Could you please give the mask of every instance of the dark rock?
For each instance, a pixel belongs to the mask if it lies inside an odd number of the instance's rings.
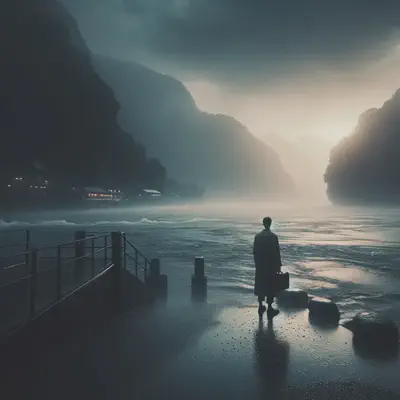
[[[288,307],[293,308],[307,308],[309,302],[309,298],[307,293],[300,289],[295,288],[291,288],[280,292],[278,295],[278,302],[280,306]]]
[[[319,297],[315,297],[311,299],[310,298],[308,306],[310,314],[310,318],[314,321],[322,321],[327,322],[338,323],[340,318],[340,313],[338,308],[336,304],[330,300],[325,298]]]
[[[399,354],[399,343],[395,343],[389,344],[383,341],[377,343],[370,343],[366,341],[359,337],[353,337],[353,348],[356,355],[363,359],[368,360],[372,360],[389,361],[397,358]]]
[[[352,320],[346,320],[343,324],[343,326],[352,331],[355,336],[365,337],[365,339],[370,338],[375,340],[377,334],[382,339],[383,336],[386,340],[398,342],[399,340],[399,333],[396,324],[391,320],[383,316],[376,312],[360,312]]]
[[[313,314],[309,314],[309,323],[315,328],[321,331],[332,331],[337,329],[339,324],[339,321],[335,318],[331,318],[333,319],[319,317],[318,315],[316,316]]]
[[[364,358],[386,358],[397,355],[399,348],[399,332],[395,323],[391,320],[386,318],[375,312],[363,312],[356,315],[353,319],[345,321],[342,325],[353,332],[353,344],[357,354]]]

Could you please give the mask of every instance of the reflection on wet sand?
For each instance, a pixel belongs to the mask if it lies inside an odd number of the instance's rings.
[[[289,344],[277,338],[274,329],[272,320],[268,320],[267,328],[264,325],[264,321],[260,317],[258,328],[255,332],[254,339],[254,355],[255,367],[258,375],[263,384],[266,396],[266,398],[277,399],[281,398],[285,392],[287,383],[287,377],[289,357]]]
[[[396,362],[399,356],[399,343],[392,345],[383,343],[379,343],[379,345],[372,346],[372,347],[365,343],[361,340],[357,340],[357,338],[353,337],[352,343],[355,354],[362,359],[367,360],[372,360],[389,361]]]

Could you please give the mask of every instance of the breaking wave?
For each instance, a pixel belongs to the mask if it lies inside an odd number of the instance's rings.
[[[64,220],[53,220],[47,221],[45,220],[36,222],[18,221],[6,221],[2,219],[0,219],[0,228],[12,228],[19,227],[40,226],[72,226],[76,225],[75,223]]]
[[[53,227],[92,226],[98,226],[105,225],[103,226],[128,225],[144,225],[173,224],[187,224],[199,222],[211,221],[211,219],[201,218],[194,218],[187,220],[154,220],[146,218],[141,218],[140,220],[132,221],[125,220],[117,221],[119,220],[112,221],[112,220],[84,222],[75,222],[64,220],[46,220],[27,222],[29,221],[6,221],[0,218],[0,229],[32,227]]]

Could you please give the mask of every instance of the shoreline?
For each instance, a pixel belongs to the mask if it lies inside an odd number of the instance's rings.
[[[133,207],[137,208],[141,207],[174,205],[185,205],[204,201],[204,198],[181,198],[177,199],[173,198],[161,198],[163,199],[147,200],[137,200],[114,202],[108,202],[84,201],[64,203],[57,203],[34,205],[29,205],[18,207],[7,207],[1,204],[1,210],[0,219],[4,219],[2,215],[7,214],[11,215],[19,213],[50,212],[61,212],[93,210],[122,209],[120,210],[128,209]]]

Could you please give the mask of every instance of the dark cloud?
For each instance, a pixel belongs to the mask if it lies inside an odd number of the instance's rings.
[[[105,23],[90,16],[88,8],[107,9],[110,17],[114,14],[114,27],[107,30],[107,34],[127,50],[131,47],[131,51],[139,55],[146,54],[171,63],[185,70],[201,72],[217,79],[244,80],[249,81],[249,77],[256,83],[274,74],[287,74],[294,73],[304,66],[312,64],[340,68],[356,60],[360,62],[381,55],[396,40],[400,21],[400,1],[396,0],[118,0],[99,1],[64,0],[81,21],[84,31],[89,32],[90,42],[95,47],[101,49]]]

